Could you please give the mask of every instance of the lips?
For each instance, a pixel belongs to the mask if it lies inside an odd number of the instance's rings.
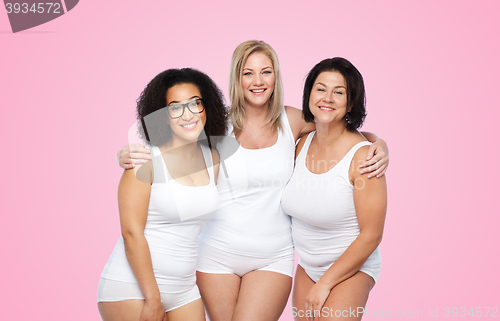
[[[195,121],[191,122],[180,125],[183,129],[190,130],[194,129],[197,125],[199,121]]]
[[[335,110],[334,108],[325,106],[319,106],[319,109],[322,110],[327,111],[331,111]]]
[[[255,94],[263,93],[266,89],[252,89],[249,91]]]

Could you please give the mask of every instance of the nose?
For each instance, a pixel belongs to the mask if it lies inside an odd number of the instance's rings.
[[[259,86],[263,84],[262,76],[260,74],[256,74],[253,80],[253,85],[255,86]]]
[[[325,93],[322,99],[324,99],[322,100],[329,103],[333,102],[333,92],[325,92]]]
[[[194,116],[194,115],[191,111],[186,105],[184,108],[184,111],[182,117],[183,120],[187,121],[191,120]]]

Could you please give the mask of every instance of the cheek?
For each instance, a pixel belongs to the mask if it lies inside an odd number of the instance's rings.
[[[247,78],[242,78],[241,80],[241,84],[242,88],[247,88],[250,84],[250,80]]]
[[[204,126],[206,123],[206,118],[207,118],[206,114],[206,110],[201,113],[200,114],[200,118]]]

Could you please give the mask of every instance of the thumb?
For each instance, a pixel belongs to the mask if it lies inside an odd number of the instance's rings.
[[[371,144],[369,148],[368,154],[367,155],[366,160],[370,160],[374,155],[376,150],[376,146],[373,144]]]

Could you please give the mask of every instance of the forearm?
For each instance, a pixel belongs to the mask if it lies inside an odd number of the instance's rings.
[[[146,300],[161,300],[159,291],[155,276],[153,271],[151,257],[148,243],[144,236],[137,235],[133,236],[124,237],[125,249],[126,257],[137,280],[144,296]]]
[[[381,241],[381,237],[371,236],[360,233],[356,239],[353,242],[339,258],[324,274],[317,283],[327,286],[330,290],[338,284],[354,275],[363,265],[369,257],[376,249]]]

